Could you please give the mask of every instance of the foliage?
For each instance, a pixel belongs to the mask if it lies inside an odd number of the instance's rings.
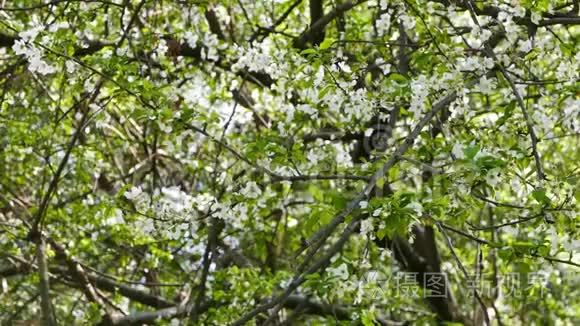
[[[0,207],[0,318],[8,325],[22,320],[46,325],[87,324],[226,325],[425,324],[572,325],[580,313],[578,274],[580,239],[578,214],[580,158],[577,139],[580,133],[579,50],[580,24],[578,1],[498,1],[394,0],[352,1],[292,0],[256,1],[18,0],[3,2],[0,8]]]

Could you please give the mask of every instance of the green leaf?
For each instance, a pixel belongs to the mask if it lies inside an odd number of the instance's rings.
[[[309,48],[307,49],[306,49],[302,51],[301,50],[301,55],[308,55],[317,53],[317,50],[313,48]]]
[[[467,145],[463,150],[464,153],[467,159],[472,160],[477,154],[480,150],[481,148],[477,145]]]
[[[399,84],[407,84],[408,80],[404,75],[397,73],[393,73],[388,76],[388,79],[396,82]]]
[[[382,240],[387,234],[387,229],[385,228],[381,228],[383,229],[379,229],[376,233],[377,238],[380,240]]]
[[[487,156],[479,157],[476,162],[476,165],[483,171],[488,171],[495,168],[499,167],[503,167],[507,164],[504,161],[498,158],[491,156]]]
[[[378,188],[382,188],[384,186],[385,182],[385,178],[384,176],[380,178],[376,181],[376,185]]]
[[[309,233],[311,233],[318,221],[318,216],[317,216],[314,214],[310,214],[306,221],[304,225],[304,230]]]
[[[305,222],[304,226],[304,230],[308,233],[313,232],[317,226],[327,224],[334,216],[335,210],[327,205],[318,205],[313,207],[311,212]]]
[[[508,247],[502,247],[504,248],[499,248],[498,252],[498,256],[504,260],[509,261],[510,261],[514,253],[512,248]]]
[[[323,42],[319,45],[319,47],[321,50],[325,50],[329,48],[333,45],[336,40],[334,38],[328,37],[326,38],[325,38]]]
[[[528,252],[532,249],[536,248],[537,246],[536,244],[529,242],[519,241],[515,241],[517,242],[512,243],[513,248],[517,250],[519,252],[524,252],[524,253]]]
[[[311,195],[312,195],[315,200],[319,202],[323,202],[324,200],[324,194],[322,190],[316,186],[312,184],[308,187],[308,190]]]
[[[372,310],[366,310],[362,312],[361,317],[361,323],[365,326],[374,326],[375,324],[374,322],[376,317],[375,314],[376,313]]]
[[[334,85],[330,84],[328,85],[327,85],[318,93],[318,97],[319,99],[323,99],[329,91],[333,90],[335,87]]]
[[[313,274],[309,274],[305,276],[305,279],[310,280],[315,280],[320,279],[320,274],[318,273],[311,273]]]
[[[544,206],[549,206],[551,202],[550,198],[546,195],[546,192],[544,188],[539,188],[535,190],[532,193],[533,198],[540,204]]]

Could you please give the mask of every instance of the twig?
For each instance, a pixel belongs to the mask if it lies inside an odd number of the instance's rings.
[[[443,173],[442,169],[438,168],[424,162],[419,161],[412,158],[401,156],[400,159],[406,161],[407,161],[416,165],[419,165],[431,172],[433,174],[439,174]]]
[[[66,152],[53,176],[48,188],[42,199],[41,203],[33,219],[32,227],[29,234],[29,238],[33,239],[39,231],[39,227],[41,224],[49,205],[50,199],[56,190],[62,174],[72,151],[76,144],[76,143],[84,129],[88,118],[90,110],[86,110],[83,115],[79,124],[67,146]],[[92,102],[97,97],[103,82],[100,80],[89,101]]]
[[[532,220],[536,219],[543,216],[543,214],[537,214],[532,216],[519,219],[496,225],[481,227],[471,227],[472,230],[482,231],[485,230],[493,230],[512,225],[514,225],[526,222]]]
[[[277,27],[283,22],[286,20],[286,19],[290,14],[302,1],[303,0],[295,0],[285,12],[269,27],[265,28],[260,28],[255,32],[253,34],[249,39],[249,43],[251,43],[259,36],[263,36],[263,38],[267,37],[270,33],[274,32],[276,28]],[[263,34],[259,31],[265,31]]]
[[[146,0],[142,0],[137,6],[134,12],[121,37],[117,43],[116,44],[115,48],[119,48],[127,37],[128,34],[140,11],[146,2]]]
[[[210,225],[209,227],[207,245],[204,253],[203,260],[203,268],[197,296],[195,300],[191,309],[189,309],[190,317],[194,322],[198,317],[200,308],[205,297],[206,288],[206,284],[209,273],[210,266],[216,255],[216,251],[218,232],[219,227],[217,219],[212,217],[210,220]]]
[[[455,228],[440,222],[438,223],[444,228],[453,232],[461,235],[476,242],[481,244],[492,245],[489,241],[476,237],[464,231]]]
[[[332,21],[337,17],[345,12],[362,3],[367,0],[362,0],[356,1],[348,0],[338,5],[332,11],[325,15],[313,24],[298,37],[294,42],[294,47],[301,49],[305,48],[307,43],[312,37],[314,35],[320,32]]]
[[[544,256],[537,254],[532,253],[531,256],[545,259],[546,260],[551,262],[555,262],[569,265],[577,267],[580,267],[580,263],[576,263],[571,260],[564,260],[556,258]]]
[[[450,238],[447,234],[444,227],[442,226],[440,222],[436,222],[439,229],[445,238],[448,246],[459,268],[462,272],[465,278],[469,280],[469,276],[467,271],[461,262],[455,251],[452,243]],[[489,316],[487,312],[487,308],[477,289],[474,288],[474,295],[479,303],[483,312],[485,319],[487,325],[491,325],[490,322]]]
[[[347,180],[366,181],[370,181],[370,177],[365,176],[347,175],[307,175],[289,176],[285,176],[277,175],[272,178],[272,183],[287,181],[292,181],[290,182],[299,181],[322,180]]]
[[[40,236],[36,241],[36,255],[38,267],[39,281],[39,289],[41,301],[41,307],[42,325],[49,326],[56,326],[56,320],[55,322],[54,317],[49,290],[50,292],[49,276],[45,250],[46,246],[44,239]]]

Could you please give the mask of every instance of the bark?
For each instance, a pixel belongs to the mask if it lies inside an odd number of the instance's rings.
[[[56,326],[56,321],[54,320],[54,316],[51,302],[50,295],[49,273],[47,264],[46,253],[46,244],[43,238],[39,237],[36,241],[36,255],[38,267],[39,281],[39,288],[41,303],[41,326]]]

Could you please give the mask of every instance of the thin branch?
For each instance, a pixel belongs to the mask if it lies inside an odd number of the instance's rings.
[[[440,222],[441,227],[463,236],[478,243],[489,245],[493,245],[489,241],[476,237],[464,231],[457,229],[453,227]]]
[[[290,309],[296,309],[300,306],[305,309],[301,312],[305,314],[321,316],[328,316],[336,318],[339,320],[348,321],[352,320],[353,312],[344,306],[321,303],[299,295],[290,295],[284,304],[284,307]],[[135,312],[128,316],[116,320],[113,325],[121,325],[152,322],[161,319],[167,319],[185,317],[188,312],[186,307],[178,305],[155,311],[147,312]],[[387,320],[380,317],[375,320],[382,325],[403,325],[403,323],[395,321]],[[206,302],[200,308],[200,310],[206,311],[210,308],[214,308],[225,303]]]
[[[207,243],[203,257],[203,266],[202,273],[197,296],[190,311],[190,316],[191,320],[196,321],[200,313],[200,309],[205,298],[206,286],[207,279],[209,275],[210,270],[210,266],[216,257],[216,252],[219,228],[217,219],[213,217],[209,221],[210,225],[209,226]]]
[[[101,290],[113,293],[116,293],[129,299],[154,308],[166,308],[175,306],[176,303],[164,298],[150,294],[146,292],[139,290],[134,287],[119,283],[110,279],[109,278],[97,275],[91,272],[86,272],[86,275],[89,281],[96,287]],[[51,267],[49,271],[69,277],[70,275],[68,268],[60,267]]]
[[[471,229],[479,231],[492,230],[499,229],[504,227],[518,224],[537,219],[543,216],[543,214],[537,214],[532,216],[519,219],[507,222],[500,224],[482,227],[471,227]]]
[[[439,229],[445,238],[448,246],[459,268],[462,272],[467,281],[469,276],[467,271],[461,262],[455,251],[452,243],[450,238],[447,234],[444,227],[442,226],[440,222],[436,222]],[[489,316],[487,310],[487,308],[480,295],[476,288],[474,288],[474,295],[479,303],[483,312],[485,319],[486,324],[491,326]]]
[[[137,6],[132,16],[131,17],[129,22],[125,28],[121,37],[117,43],[116,43],[115,47],[118,48],[122,45],[124,41],[127,37],[129,32],[137,18],[138,15],[140,11],[147,1],[146,0],[142,0]]]
[[[254,163],[250,161],[250,160],[239,153],[233,148],[226,143],[219,139],[211,135],[204,130],[192,124],[185,124],[185,127],[192,130],[197,132],[205,136],[211,140],[227,150],[231,153],[237,158],[258,170],[259,171],[267,174],[271,176],[279,176],[265,167],[258,166]]]
[[[324,30],[326,26],[336,18],[343,14],[347,11],[362,3],[367,0],[361,0],[357,1],[347,0],[341,4],[337,5],[332,11],[325,15],[313,24],[298,37],[294,42],[294,47],[301,49],[306,48],[307,43],[311,41],[313,36],[320,32]]]
[[[34,239],[39,231],[39,226],[42,226],[42,221],[48,208],[52,196],[57,189],[60,178],[68,162],[71,153],[85,127],[85,125],[89,117],[90,110],[85,110],[79,123],[77,128],[68,144],[66,152],[53,176],[48,188],[42,199],[41,203],[33,219],[32,227],[29,234],[29,238]],[[102,79],[97,85],[89,101],[91,104],[98,95],[103,83]]]
[[[555,18],[543,19],[543,20],[539,22],[538,26],[542,26],[561,25],[576,25],[580,24],[580,17],[553,17]]]
[[[253,34],[249,39],[249,43],[251,43],[259,36],[263,36],[261,37],[266,38],[270,33],[274,32],[277,27],[285,21],[290,14],[302,1],[303,0],[295,0],[285,12],[269,27],[265,28],[260,28],[255,32]]]
[[[39,289],[41,301],[41,307],[42,325],[49,326],[57,326],[55,319],[54,321],[54,316],[50,296],[50,288],[49,279],[48,266],[46,258],[46,245],[44,240],[41,236],[36,239],[36,255],[38,267],[39,281]]]
[[[58,257],[63,258],[68,267],[68,271],[74,278],[76,282],[80,284],[88,300],[94,303],[99,307],[105,310],[105,319],[110,323],[113,319],[114,315],[112,311],[109,311],[107,304],[103,301],[88,277],[81,264],[68,254],[65,248],[63,247],[51,238],[46,237],[47,240],[56,253]]]
[[[272,182],[274,183],[286,181],[290,181],[292,182],[299,181],[322,180],[345,180],[366,181],[370,181],[370,177],[365,176],[347,175],[307,175],[289,176],[285,176],[277,175],[272,177]]]
[[[432,174],[442,174],[443,170],[439,168],[433,166],[424,162],[419,161],[409,157],[401,156],[400,159],[406,161],[407,161],[416,165],[422,166],[423,168],[427,170]]]
[[[580,268],[580,264],[572,261],[573,260],[565,260],[552,257],[543,256],[538,254],[529,254],[534,257],[542,258],[548,261],[553,262],[565,264],[573,266],[578,267]]]

